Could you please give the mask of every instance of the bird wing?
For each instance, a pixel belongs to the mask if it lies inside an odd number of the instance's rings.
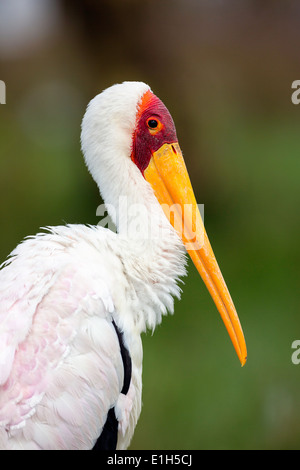
[[[92,448],[105,422],[108,411],[116,403],[123,385],[124,373],[119,341],[112,323],[114,307],[107,283],[107,275],[95,246],[87,241],[89,237],[78,237],[75,230],[62,229],[66,232],[48,234],[27,240],[18,247],[0,272],[0,448],[14,447],[45,448]]]

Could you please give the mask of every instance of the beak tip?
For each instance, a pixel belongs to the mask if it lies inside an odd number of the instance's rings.
[[[245,367],[243,366],[245,365],[247,360],[247,356],[245,356],[241,358],[240,357],[241,367]]]

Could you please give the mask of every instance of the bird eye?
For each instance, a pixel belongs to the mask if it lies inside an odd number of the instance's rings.
[[[163,126],[163,125],[160,120],[159,120],[154,117],[150,117],[146,122],[147,122],[147,126],[151,135],[155,135],[160,131],[162,130]]]
[[[148,127],[151,129],[156,129],[158,126],[158,121],[155,119],[149,119],[147,122]]]

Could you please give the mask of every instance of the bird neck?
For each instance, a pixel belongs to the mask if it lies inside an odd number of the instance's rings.
[[[122,318],[118,319],[120,327],[133,322],[134,327],[138,333],[145,331],[147,327],[153,330],[167,312],[173,313],[174,297],[179,298],[181,291],[177,283],[180,277],[185,275],[185,249],[179,237],[167,219],[150,185],[143,177],[140,171],[133,163],[127,154],[121,155],[118,161],[122,161],[122,168],[117,168],[112,157],[118,153],[117,148],[113,152],[101,154],[102,165],[94,165],[93,177],[98,185],[108,213],[117,228],[118,236],[118,255],[121,260],[124,274],[128,282],[128,289],[132,289],[131,294],[125,293],[129,299],[125,307],[122,301],[116,310],[122,313]]]
[[[176,247],[178,244],[178,238],[166,217],[161,206],[154,194],[152,187],[143,177],[139,169],[130,161],[130,164],[124,167],[118,181],[114,183],[115,192],[112,191],[112,185],[109,185],[109,191],[105,191],[107,185],[100,185],[102,195],[105,201],[105,205],[108,213],[116,226],[118,234],[123,238],[137,242],[146,243],[151,243],[163,241],[167,242],[168,238],[172,239],[176,239]]]
[[[180,277],[185,275],[185,250],[179,237],[169,222],[155,196],[152,187],[142,178],[139,172],[132,171],[125,189],[119,196],[114,208],[109,208],[115,212],[111,215],[115,220],[120,240],[124,241],[122,263],[127,277],[141,301],[131,307],[130,315],[134,317],[134,322],[139,331],[145,331],[147,327],[154,330],[155,326],[161,322],[162,316],[168,312],[173,312],[174,297],[180,297],[180,289],[177,284]]]

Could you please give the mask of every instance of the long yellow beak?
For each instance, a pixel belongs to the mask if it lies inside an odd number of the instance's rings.
[[[216,305],[226,327],[242,366],[246,363],[247,351],[244,337],[237,313],[208,239],[196,201],[184,160],[178,142],[171,144],[165,144],[153,154],[149,164],[144,173],[145,178],[151,185],[166,215],[180,236],[192,260],[208,289]]]

